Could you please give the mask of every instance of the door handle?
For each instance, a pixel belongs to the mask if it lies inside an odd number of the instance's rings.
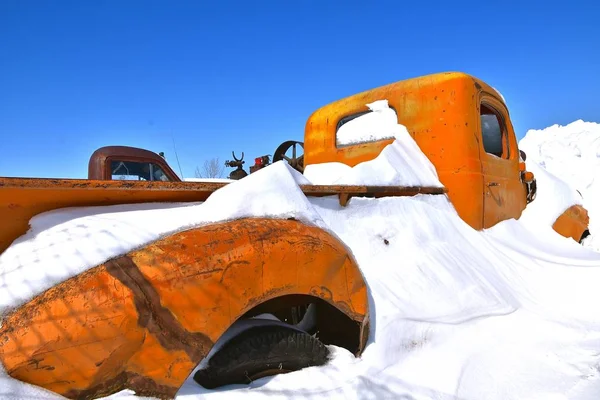
[[[488,185],[489,187],[494,186],[499,186],[500,184],[496,182],[489,182]]]

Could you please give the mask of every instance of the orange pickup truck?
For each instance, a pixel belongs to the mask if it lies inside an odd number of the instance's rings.
[[[228,341],[193,378],[208,388],[327,363],[327,349],[323,344],[336,344],[360,356],[369,334],[369,306],[366,286],[360,270],[346,246],[328,233],[295,220],[249,218],[193,228],[171,235],[103,263],[57,285],[2,316],[0,331],[0,360],[11,377],[40,386],[70,398],[86,399],[101,397],[128,388],[139,394],[169,399],[234,322],[269,312],[289,324],[250,329]],[[448,196],[461,218],[478,231],[510,218],[519,218],[527,203],[535,200],[535,178],[525,168],[506,105],[498,92],[482,81],[466,74],[453,72],[436,74],[402,81],[360,93],[322,107],[309,117],[304,130],[303,157],[294,157],[293,166],[300,171],[310,165],[336,161],[351,166],[376,158],[393,139],[340,144],[338,136],[342,125],[370,112],[366,105],[384,99],[435,167],[443,187],[300,185],[306,196],[338,195],[343,206],[354,196],[411,196],[419,193]],[[0,253],[27,231],[30,218],[42,212],[67,207],[141,203],[203,201],[227,182],[182,182],[159,154],[139,149],[110,147],[97,150],[89,162],[89,180],[0,178]],[[578,242],[588,231],[587,211],[575,204],[556,219],[555,231]],[[297,328],[309,312],[314,323]],[[319,340],[310,334],[319,331]]]

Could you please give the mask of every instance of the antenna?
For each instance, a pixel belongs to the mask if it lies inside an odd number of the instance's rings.
[[[174,151],[179,169],[180,171],[182,181],[184,178],[183,173],[181,167],[176,149],[174,137],[171,131],[171,135],[173,144]]]

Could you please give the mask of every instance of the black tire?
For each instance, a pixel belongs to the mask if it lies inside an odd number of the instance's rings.
[[[200,385],[208,389],[230,384],[247,384],[261,377],[296,371],[306,367],[323,365],[328,362],[330,353],[326,346],[317,339],[307,333],[283,326],[275,325],[270,325],[251,328],[234,337],[213,355],[209,361],[207,368],[196,372],[193,378]]]

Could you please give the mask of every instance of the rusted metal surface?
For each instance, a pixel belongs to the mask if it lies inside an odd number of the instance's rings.
[[[553,225],[554,230],[561,235],[568,238],[573,238],[577,243],[581,240],[584,233],[588,228],[589,224],[589,216],[587,210],[580,205],[574,205],[565,210],[557,219]]]
[[[265,155],[255,158],[255,164],[251,166],[250,167],[249,169],[251,174],[257,171],[266,167],[271,164],[270,156],[268,155]]]
[[[298,155],[297,151],[297,147],[304,148],[304,144],[302,142],[290,140],[282,143],[275,151],[273,157],[273,162],[284,160],[293,168],[299,172],[303,173],[304,169],[304,155]],[[292,151],[290,155],[286,155],[290,148]]]
[[[350,195],[347,193],[340,193],[339,196],[339,202],[342,207],[345,207],[347,204],[350,198]]]
[[[177,182],[182,181],[170,167],[164,158],[157,154],[148,150],[133,147],[123,146],[106,146],[96,150],[91,156],[88,165],[88,179],[95,180],[111,180],[112,175],[110,169],[110,161],[117,161],[150,162],[159,166],[169,178],[170,181]]]
[[[245,162],[243,160],[244,156],[244,152],[242,152],[241,156],[242,157],[238,159],[232,150],[232,156],[234,160],[232,161],[227,160],[225,163],[225,166],[233,168],[237,168],[229,174],[229,179],[236,180],[242,179],[248,175],[246,171],[242,169]]]
[[[182,232],[110,261],[56,286],[6,316],[0,329],[0,360],[12,377],[46,388],[69,398],[95,398],[130,388],[140,395],[171,398],[197,364],[208,352],[213,344],[234,321],[255,307],[282,296],[306,295],[321,299],[342,312],[361,326],[359,334],[365,335],[368,318],[368,303],[366,287],[359,269],[343,245],[325,231],[290,220],[245,219]],[[360,338],[362,352],[365,337]]]
[[[447,188],[443,187],[408,186],[385,186],[337,185],[299,185],[306,196],[323,196],[336,195],[342,193],[357,196],[363,195],[376,197],[397,196],[413,196],[419,194],[444,194],[448,192]]]
[[[0,219],[2,226],[0,233],[0,253],[4,251],[15,239],[26,232],[31,218],[40,213],[66,207],[99,206],[156,202],[195,202],[204,201],[215,191],[231,183],[135,181],[103,181],[68,179],[12,178],[0,178]],[[413,195],[420,193],[445,193],[443,188],[417,188],[374,186],[334,186],[302,185],[302,191],[309,196],[324,196],[345,193],[356,195],[390,196]]]

